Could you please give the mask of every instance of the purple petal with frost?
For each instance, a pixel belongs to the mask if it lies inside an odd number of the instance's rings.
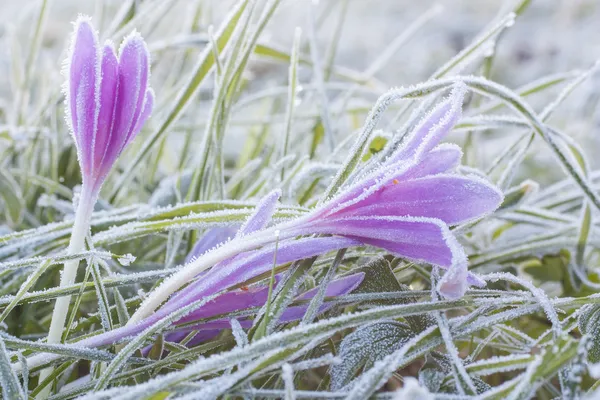
[[[460,119],[462,111],[462,105],[467,88],[464,83],[460,82],[455,84],[449,97],[435,107],[417,126],[411,133],[404,145],[394,154],[390,158],[389,163],[394,163],[401,160],[412,158],[416,155],[418,158],[433,149],[450,131],[456,123]]]
[[[405,143],[393,154],[387,159],[384,167],[369,174],[334,198],[322,213],[343,208],[346,203],[352,203],[352,199],[363,197],[375,192],[388,181],[399,180],[408,179],[409,175],[423,176],[426,171],[420,172],[421,167],[435,171],[440,168],[451,167],[456,156],[461,157],[455,152],[451,154],[447,164],[442,164],[436,168],[430,160],[426,161],[428,155],[450,131],[455,124],[460,118],[462,110],[462,105],[466,88],[465,84],[459,81],[453,88],[449,97],[434,108],[417,126],[411,133]]]
[[[340,235],[352,238],[364,243],[383,248],[396,255],[420,262],[426,262],[449,268],[453,262],[453,253],[449,247],[448,240],[453,237],[447,226],[440,220],[432,218],[416,217],[409,216],[405,217],[395,216],[391,217],[369,216],[359,217],[329,218],[311,222],[310,226],[302,227],[298,230],[299,235],[310,233]]]
[[[190,262],[194,258],[199,256],[203,253],[228,239],[229,235],[222,240],[218,237],[212,238],[206,236],[212,233],[215,234],[217,229],[221,229],[221,233],[229,232],[234,236],[241,236],[249,234],[262,229],[270,222],[281,194],[281,190],[274,190],[263,197],[258,203],[254,212],[239,229],[237,233],[231,228],[216,228],[210,231],[197,243],[192,251],[186,258],[186,263]],[[190,292],[194,292],[201,283],[199,280],[189,285],[172,296],[168,302],[173,302]],[[216,265],[214,268],[219,269],[232,260],[226,260]],[[203,243],[204,238],[206,238],[207,243]],[[211,243],[218,239],[218,243]]]
[[[254,212],[239,229],[236,234],[235,230],[231,236],[243,236],[262,229],[270,222],[281,194],[281,190],[273,190],[261,199],[256,206]],[[218,238],[214,239],[206,236],[212,232],[210,231],[203,237],[207,240],[206,244],[202,243],[202,239],[197,244],[185,260],[186,264],[193,260],[196,257],[200,256],[205,251],[200,251],[207,247],[208,250],[225,241]],[[166,303],[171,304],[189,293],[193,293],[197,292],[199,286],[202,285],[202,281],[197,276],[197,280],[173,295]],[[222,269],[226,264],[240,257],[233,257],[232,259],[221,262],[214,266],[213,269]],[[223,230],[222,232],[233,230],[230,228],[214,228]],[[209,246],[214,240],[220,240],[219,242]],[[206,276],[206,272],[199,276]]]
[[[279,199],[281,196],[281,190],[273,190],[262,198],[257,205],[255,211],[241,227],[238,232],[238,236],[243,236],[262,229],[271,221],[274,212]]]
[[[65,92],[67,96],[67,109],[71,120],[70,124],[77,147],[80,165],[84,176],[90,176],[93,170],[92,158],[95,132],[96,132],[97,111],[100,103],[98,88],[100,73],[98,42],[97,35],[87,18],[81,18],[76,21],[68,66],[68,85]]]
[[[264,304],[268,296],[268,286],[252,286],[244,290],[240,289],[224,293],[195,311],[176,322],[176,324],[181,324],[221,314],[224,314],[257,306]]]
[[[458,166],[462,157],[462,151],[459,146],[449,143],[442,143],[426,154],[423,157],[419,164],[399,177],[402,180],[416,179],[416,178],[450,172]]]
[[[100,166],[106,149],[110,142],[109,142],[114,123],[114,117],[116,110],[115,103],[116,105],[119,67],[119,62],[112,46],[107,44],[103,51],[101,71],[102,69],[102,74],[100,96],[101,101],[98,119],[98,127],[94,144],[94,148],[99,150],[94,152],[94,166]]]
[[[141,36],[134,32],[125,39],[122,45],[118,60],[111,45],[107,44],[101,50],[98,44],[98,36],[92,26],[88,17],[80,17],[75,24],[71,50],[66,64],[68,69],[66,87],[67,119],[71,127],[76,144],[85,187],[97,194],[105,178],[114,163],[127,144],[136,136],[151,113],[154,101],[152,90],[148,87],[149,71],[149,53]]]
[[[347,207],[330,217],[361,216],[419,216],[440,219],[446,223],[452,225],[466,222],[490,213],[499,207],[502,201],[503,196],[495,187],[479,178],[440,174],[407,181],[390,181],[388,185],[384,186],[378,191],[359,202]]]
[[[344,295],[350,293],[358,287],[364,278],[364,273],[361,272],[338,279],[332,281],[328,286],[325,293],[325,297],[334,297]],[[285,310],[280,319],[281,322],[289,322],[301,319],[304,315],[308,307],[306,304],[301,306],[297,306],[289,307]],[[297,299],[304,300],[312,299],[316,294],[319,288],[314,288],[297,297]],[[333,306],[325,302],[319,309],[319,313],[324,312]]]
[[[138,33],[133,32],[122,43],[119,56],[119,67],[117,81],[117,92],[116,105],[112,128],[104,152],[100,175],[103,179],[107,175],[114,162],[126,146],[139,132],[133,129],[137,126],[141,126],[138,122],[145,116],[143,112],[147,98],[147,92],[149,73],[149,55],[144,41]]]
[[[261,306],[265,303],[268,297],[268,286],[261,286],[259,287],[250,287],[246,290],[240,290],[224,293],[200,308],[176,322],[176,324],[188,323],[189,322],[235,311]],[[331,297],[336,296],[350,292],[356,288],[364,278],[364,273],[358,273],[334,280],[329,284],[326,290],[326,297]],[[299,311],[306,311],[307,305],[289,307],[282,315],[280,321],[284,322],[288,322],[302,317],[302,314],[298,316]],[[317,293],[318,287],[299,295],[296,299],[303,300],[311,299]],[[324,305],[322,311],[326,310]],[[208,325],[208,327],[213,327],[213,325]]]

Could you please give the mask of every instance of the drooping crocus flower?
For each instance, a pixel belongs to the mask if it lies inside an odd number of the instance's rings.
[[[202,275],[195,282],[176,294],[160,309],[137,324],[123,326],[101,334],[76,342],[79,347],[95,348],[116,343],[139,333],[169,315],[174,311],[269,271],[273,266],[274,254],[283,263],[314,256],[333,250],[360,244],[350,239],[338,238],[310,238],[296,241],[293,246],[284,245],[277,248],[272,246],[261,250],[240,255],[219,265],[224,271],[215,275],[212,270]],[[241,310],[263,306],[267,300],[269,287],[266,285],[253,286],[224,292],[193,311],[173,322],[171,332],[166,335],[167,341],[180,341],[192,331],[199,331],[187,345],[191,346],[214,337],[221,331],[230,327],[230,321],[223,319],[189,325],[195,321]],[[333,280],[326,287],[325,296],[334,297],[350,293],[363,281],[364,273],[360,272]],[[196,255],[223,243],[234,230],[227,228],[210,229],[198,242],[188,257],[192,258]],[[254,229],[261,229],[268,221],[273,211],[271,203],[263,201],[255,213],[238,232],[248,232]],[[278,320],[279,324],[301,319],[308,308],[307,304],[287,307]],[[54,354],[38,354],[27,359],[28,366],[33,367],[59,358]],[[295,300],[310,300],[317,294],[316,288],[296,296]],[[252,320],[246,317],[239,320],[242,327],[249,328],[252,324]],[[321,313],[333,307],[331,303],[323,302],[318,311]],[[186,324],[186,327],[176,328],[179,324]],[[20,365],[15,365],[16,370],[20,370]],[[234,272],[229,277],[228,272]]]
[[[110,170],[120,154],[139,132],[152,111],[154,99],[153,93],[149,86],[149,54],[144,41],[138,33],[133,32],[122,41],[118,57],[111,43],[107,42],[102,48],[99,44],[98,35],[92,26],[89,18],[82,16],[76,21],[65,69],[66,81],[64,89],[66,98],[66,118],[75,142],[83,181],[75,216],[68,254],[79,252],[84,248],[85,239],[89,231],[89,221],[101,187]],[[51,343],[59,342],[65,322],[71,296],[65,296],[57,299],[47,340]],[[73,283],[77,272],[78,260],[65,263],[60,285],[64,287]],[[50,373],[45,370],[41,375],[42,379]]]
[[[206,294],[234,281],[225,279],[243,272],[239,269],[233,271],[236,261],[227,264],[225,269],[219,263],[250,251],[250,257],[265,251],[276,242],[281,246],[295,247],[294,237],[321,234],[333,236],[300,240],[320,240],[333,251],[337,240],[351,240],[356,245],[372,245],[409,260],[429,263],[447,269],[437,289],[447,298],[457,298],[464,294],[469,284],[483,286],[483,281],[467,271],[467,256],[448,226],[476,219],[494,211],[501,203],[503,196],[494,186],[478,177],[457,175],[454,170],[459,163],[463,152],[455,145],[439,144],[460,118],[466,86],[460,82],[455,85],[450,96],[434,108],[414,129],[403,144],[378,168],[347,187],[336,196],[305,216],[267,228],[245,233],[191,261],[165,281],[148,296],[130,320],[130,324],[137,323],[149,315],[174,293],[201,273],[214,266],[210,272],[202,274],[202,279],[185,288],[180,297],[194,292]],[[262,209],[270,209],[266,204],[276,204],[279,194],[276,190],[262,200]],[[172,298],[171,307],[177,302]]]

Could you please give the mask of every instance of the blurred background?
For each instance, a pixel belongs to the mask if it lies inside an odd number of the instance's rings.
[[[335,74],[330,78],[327,95],[343,116],[346,107],[356,107],[363,110],[352,114],[352,119],[337,118],[335,131],[340,138],[358,129],[376,98],[390,87],[415,84],[423,81],[519,3],[524,4],[514,26],[504,31],[494,48],[486,49],[492,61],[487,65],[475,62],[460,73],[483,75],[513,89],[550,76],[590,68],[600,57],[600,2],[596,0],[538,0],[524,1],[485,0],[419,0],[283,0],[258,41],[289,54],[296,26],[302,28],[302,57],[310,60],[308,20],[313,17],[316,48],[323,63],[348,73],[344,79]],[[111,24],[127,2],[112,0],[97,1],[87,0],[0,0],[0,102],[6,112],[8,124],[14,124],[16,102],[19,83],[28,72],[38,79],[35,91],[28,94],[29,110],[37,113],[35,102],[54,91],[56,100],[61,101],[56,89],[63,79],[59,74],[73,20],[81,13],[90,14],[100,32],[115,31]],[[152,80],[160,102],[165,103],[207,42],[207,28],[212,25],[217,28],[235,2],[218,0],[131,1],[146,14],[132,24],[144,34],[155,59],[161,63],[154,66]],[[271,100],[285,101],[289,60],[255,55],[244,72],[246,80],[240,106],[234,111],[224,144],[227,155],[235,158],[241,149],[239,140],[256,121],[256,117],[272,106]],[[591,152],[600,145],[600,74],[593,74],[551,116],[551,124],[565,132]],[[529,152],[519,176],[534,177],[544,184],[564,176],[542,144],[538,151]],[[483,133],[477,148],[477,160],[466,162],[485,170],[501,149],[514,140],[513,132],[500,130],[491,134]],[[201,128],[203,117],[209,112],[214,80],[208,79],[201,85],[199,101],[181,120],[178,129]],[[176,169],[182,142],[174,132],[164,154],[170,155],[158,169],[168,175]],[[302,125],[302,117],[317,114],[314,101],[300,93],[298,97],[297,123],[293,129],[299,133],[311,127]],[[562,89],[558,86],[528,97],[527,101],[540,112]],[[36,32],[36,19],[42,6],[46,7],[47,19],[40,35],[39,52],[28,56],[30,44]],[[313,68],[300,65],[299,84],[306,88],[316,79]],[[281,122],[283,111],[269,117],[271,122]],[[461,134],[452,139],[460,142],[465,136]],[[594,154],[588,154],[592,163],[596,165]],[[361,81],[359,91],[353,81]],[[188,61],[180,61],[183,53]]]

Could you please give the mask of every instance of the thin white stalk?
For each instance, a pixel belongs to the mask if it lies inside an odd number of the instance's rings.
[[[273,242],[291,237],[297,233],[292,229],[284,229],[296,225],[301,219],[297,219],[287,223],[283,223],[262,231],[258,231],[254,234],[247,235],[230,241],[198,258],[187,264],[168,278],[147,297],[128,321],[127,326],[138,323],[151,314],[172,294],[191,281],[194,277],[218,263],[243,252],[249,251]],[[282,236],[275,234],[279,230]]]
[[[67,251],[68,255],[79,253],[84,250],[85,240],[89,232],[91,217],[97,196],[94,192],[87,189],[85,185],[82,188],[80,197],[76,211],[69,245]],[[47,343],[60,343],[72,296],[68,295],[56,299],[49,331],[47,338]],[[60,288],[69,286],[73,284],[75,280],[80,259],[65,261],[60,282]],[[49,385],[39,393],[37,398],[42,399],[47,398],[50,393],[51,385]],[[52,373],[53,368],[48,368],[41,371],[39,381],[41,382]]]

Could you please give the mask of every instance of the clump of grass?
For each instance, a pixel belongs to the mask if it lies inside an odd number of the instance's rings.
[[[83,180],[76,149],[66,124],[60,60],[66,56],[68,23],[77,15],[63,15],[65,36],[48,41],[54,5],[42,0],[17,24],[3,30],[10,67],[9,88],[0,88],[0,202],[2,214],[0,243],[0,379],[3,398],[288,398],[404,398],[414,392],[424,398],[580,398],[597,390],[598,382],[598,247],[595,218],[600,208],[599,175],[592,160],[593,152],[570,126],[592,126],[599,100],[593,84],[599,64],[580,71],[556,71],[513,89],[491,79],[508,31],[528,16],[530,1],[520,1],[506,8],[444,64],[423,66],[423,71],[434,71],[427,79],[397,88],[376,78],[421,31],[434,31],[443,11],[434,6],[382,47],[378,56],[361,69],[335,61],[353,2],[300,3],[302,26],[288,26],[290,48],[265,33],[292,6],[278,0],[236,0],[226,14],[213,19],[215,2],[127,1],[120,5],[100,1],[88,10],[103,39],[117,42],[134,29],[141,31],[151,55],[151,83],[156,95],[153,114],[107,175],[87,225],[74,234],[82,245],[69,247]],[[449,141],[462,144],[464,162],[450,173],[474,193],[468,198],[490,199],[477,211],[473,201],[461,209],[458,188],[432,188],[428,200],[447,194],[469,218],[435,222],[451,255],[447,264],[430,238],[411,230],[416,241],[401,250],[375,237],[383,227],[370,217],[384,217],[386,222],[430,222],[428,214],[397,215],[407,198],[389,197],[384,216],[372,194],[402,189],[406,173],[425,170],[425,158],[441,163],[442,150],[460,156],[455,145],[434,146],[454,126]],[[49,335],[53,312],[62,315],[64,327]],[[61,280],[62,265],[75,266],[76,280]],[[577,120],[569,118],[576,97]],[[63,311],[54,305],[69,299]],[[389,241],[401,242],[397,230]]]

